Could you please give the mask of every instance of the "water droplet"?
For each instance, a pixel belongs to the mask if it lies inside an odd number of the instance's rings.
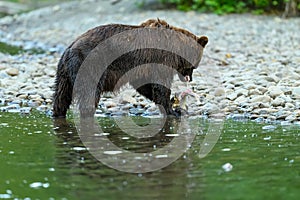
[[[225,172],[228,172],[232,170],[233,168],[232,164],[228,163],[227,163],[222,166],[222,167]]]
[[[167,158],[169,156],[167,155],[156,155],[155,158]]]
[[[38,188],[43,186],[44,185],[40,182],[35,182],[33,183],[32,183],[29,185],[31,189],[32,188]]]
[[[53,172],[55,171],[55,168],[49,168],[48,171]]]
[[[43,188],[47,188],[51,185],[49,183],[45,183],[43,184],[42,185]]]
[[[73,147],[72,150],[79,151],[84,151],[88,149],[85,147]]]
[[[265,125],[267,126],[263,126],[262,129],[265,130],[273,130],[277,128],[276,126],[272,125]]]
[[[265,137],[262,139],[266,140],[270,140],[271,138],[271,136],[267,136],[269,137]]]
[[[123,152],[118,150],[117,150],[115,151],[104,151],[103,154],[112,155],[120,154]]]
[[[229,148],[223,148],[222,151],[227,152],[232,150]]]
[[[164,136],[171,137],[176,137],[180,135],[178,134],[167,134]]]

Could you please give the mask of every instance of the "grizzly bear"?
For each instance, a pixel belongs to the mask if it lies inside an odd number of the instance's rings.
[[[171,92],[170,88],[173,80],[174,72],[169,70],[160,69],[158,65],[146,66],[150,63],[155,63],[169,66],[177,72],[181,81],[192,81],[192,75],[193,71],[198,65],[202,57],[203,49],[208,42],[208,38],[205,36],[198,37],[186,30],[169,25],[166,21],[158,19],[150,19],[139,25],[109,24],[96,27],[79,36],[64,52],[58,64],[55,85],[55,90],[53,104],[53,118],[65,117],[70,105],[72,101],[77,75],[88,56],[100,43],[116,35],[128,31],[135,31],[138,35],[140,30],[154,30],[168,38],[170,34],[166,31],[172,31],[192,41],[201,47],[195,52],[196,58],[196,63],[191,63],[181,56],[163,49],[148,48],[138,49],[128,52],[114,60],[105,70],[97,81],[96,92],[89,88],[81,88],[80,90],[84,93],[79,97],[78,104],[81,116],[92,116],[97,108],[101,95],[105,92],[114,92],[127,82],[135,88],[137,92],[156,103],[164,114],[177,116],[180,114],[172,109],[172,103],[170,98]],[[181,43],[177,49],[190,48],[189,44]],[[89,101],[85,101],[88,95],[93,95],[93,106]],[[123,75],[135,69],[131,75],[124,79]],[[145,40],[157,42],[156,38],[145,38]],[[175,45],[176,41],[165,41]],[[159,82],[153,83],[153,79],[158,79]],[[99,69],[104,68],[99,63]],[[87,79],[82,82],[91,81]],[[157,69],[152,72],[153,68]]]

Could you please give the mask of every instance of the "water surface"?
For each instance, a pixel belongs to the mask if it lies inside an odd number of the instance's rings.
[[[299,126],[294,125],[284,126],[277,124],[261,124],[248,121],[225,121],[223,132],[213,149],[205,158],[199,159],[199,150],[209,126],[209,121],[199,118],[194,118],[189,121],[196,136],[190,149],[175,162],[165,168],[154,172],[141,174],[132,174],[118,171],[110,168],[100,162],[91,155],[82,144],[72,120],[52,122],[54,121],[43,114],[35,113],[28,115],[22,115],[11,113],[0,113],[0,198],[12,198],[23,199],[27,197],[31,199],[272,199],[298,199],[300,195],[300,146],[299,141],[300,135]],[[168,125],[169,127],[151,140],[138,140],[123,133],[115,124],[113,118],[98,118],[99,123],[112,141],[120,147],[135,152],[152,150],[155,143],[156,148],[161,148],[173,139],[165,135],[174,133],[174,121]],[[141,126],[146,126],[149,122],[150,118],[135,117],[134,121]],[[231,171],[226,172],[222,167],[225,163],[230,163],[233,167]]]

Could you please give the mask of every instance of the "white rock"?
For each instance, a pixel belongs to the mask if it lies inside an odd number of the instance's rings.
[[[248,102],[248,98],[243,95],[241,96],[240,96],[234,100],[234,102],[239,104],[242,103],[247,103]]]
[[[207,112],[207,114],[219,113],[220,111],[220,109],[216,104],[208,103],[203,106],[202,107],[203,111]]]
[[[272,98],[266,95],[257,95],[259,96],[254,96],[250,101],[251,103],[255,103],[258,102],[259,104],[259,102],[263,103],[267,103],[271,102],[272,99],[270,99]]]
[[[285,100],[281,97],[276,97],[271,103],[271,105],[276,107],[279,106],[283,106],[285,104]]]
[[[244,96],[248,96],[249,91],[247,89],[241,88],[237,90],[236,89],[237,96],[244,95]]]
[[[291,122],[295,121],[297,118],[295,115],[290,115],[286,117],[285,120]]]
[[[124,94],[120,97],[119,102],[119,103],[124,104],[128,103],[135,104],[137,103],[136,99],[131,96],[132,95],[126,94]]]
[[[283,95],[283,92],[280,87],[276,86],[271,86],[268,88],[268,92],[266,93],[268,93],[270,97],[274,98],[281,95],[282,93]]]
[[[111,101],[105,101],[104,104],[106,108],[116,107],[117,105],[115,102]]]
[[[285,103],[285,108],[294,109],[295,107],[295,105],[291,103],[287,103],[289,102]]]
[[[19,74],[19,70],[15,68],[10,68],[6,70],[6,73],[11,76],[17,76]]]
[[[257,89],[250,89],[248,94],[251,96],[254,95],[262,95],[262,92]]]
[[[230,100],[232,101],[236,99],[237,97],[237,93],[233,92],[233,93],[227,95],[226,97]]]
[[[300,96],[300,87],[296,87],[292,89],[292,95],[296,97],[297,98],[299,98]]]
[[[214,96],[224,96],[225,95],[225,91],[224,88],[220,87],[219,87],[217,88],[216,88],[214,92]]]

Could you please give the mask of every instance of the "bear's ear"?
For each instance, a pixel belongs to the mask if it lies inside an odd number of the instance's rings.
[[[197,39],[197,42],[204,48],[208,42],[208,38],[205,36],[201,36],[201,37]]]

